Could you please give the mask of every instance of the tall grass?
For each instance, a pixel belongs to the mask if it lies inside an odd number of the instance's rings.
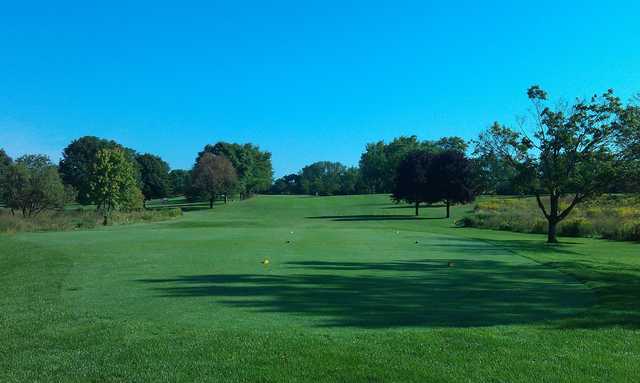
[[[593,237],[625,241],[640,241],[640,198],[636,196],[608,195],[578,205],[567,218],[558,224],[558,232],[560,236],[573,237]],[[460,225],[473,227],[529,233],[547,233],[547,223],[534,198],[514,197],[483,197],[475,204],[473,213],[460,221]],[[569,201],[563,200],[561,206],[566,207]]]
[[[54,211],[44,212],[34,217],[26,218],[18,213],[14,215],[7,209],[0,208],[0,233],[8,233],[44,231],[61,231],[83,229],[91,229],[102,225],[103,219],[102,215],[94,210],[80,209]],[[144,210],[128,212],[114,212],[110,220],[110,224],[116,225],[166,220],[183,215],[181,208],[169,208],[159,210]]]

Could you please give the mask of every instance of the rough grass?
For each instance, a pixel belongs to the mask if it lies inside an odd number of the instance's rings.
[[[103,222],[103,217],[93,209],[71,209],[56,211],[47,211],[32,217],[24,217],[19,213],[12,214],[9,210],[0,208],[0,233],[14,234],[20,232],[59,231],[86,229],[91,229],[101,226]],[[183,211],[179,208],[168,208],[159,210],[147,210],[127,212],[114,212],[110,220],[110,225],[117,225],[166,220],[181,216]]]
[[[640,241],[640,198],[636,196],[609,195],[578,205],[566,219],[559,224],[558,229],[559,236],[572,237],[594,237],[614,240],[629,241]],[[463,219],[459,223],[464,226],[510,231],[541,234],[547,232],[547,223],[538,207],[534,198],[502,197],[483,197],[475,205],[473,213]],[[569,201],[562,201],[565,206]]]
[[[0,382],[64,381],[241,382],[636,382],[640,377],[640,258],[637,244],[578,238],[553,246],[544,244],[544,236],[455,227],[452,220],[442,219],[444,208],[424,208],[417,220],[412,209],[391,204],[386,196],[316,197],[260,197],[208,210],[194,211],[172,221],[64,232],[26,233],[0,237]],[[459,218],[468,212],[464,207],[452,211]]]

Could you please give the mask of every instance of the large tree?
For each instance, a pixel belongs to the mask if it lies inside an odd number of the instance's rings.
[[[305,194],[316,195],[330,195],[341,194],[342,184],[342,180],[347,168],[342,164],[338,162],[320,161],[304,167],[300,172],[299,177],[301,192]]]
[[[215,155],[211,153],[204,153],[199,159],[193,170],[193,183],[195,187],[199,192],[200,197],[208,199],[212,209],[215,198],[219,195],[223,195],[226,203],[229,194],[233,192],[237,186],[238,179],[234,168],[231,162],[225,157],[221,155]]]
[[[363,184],[371,193],[381,193],[390,192],[394,189],[396,172],[399,164],[409,152],[422,149],[431,152],[439,152],[445,150],[458,150],[464,152],[467,147],[466,141],[459,137],[444,137],[435,141],[419,141],[416,136],[399,136],[387,144],[383,141],[367,144],[365,151],[361,156],[359,166]]]
[[[136,178],[136,170],[134,166],[123,149],[117,148],[110,149],[106,148],[98,150],[89,172],[90,187],[89,192],[89,200],[96,205],[98,211],[102,212],[104,219],[103,224],[107,226],[109,217],[114,210],[133,210],[142,208],[143,196],[138,186],[138,182]]]
[[[518,184],[524,191],[535,195],[539,208],[548,222],[548,243],[557,243],[557,224],[568,216],[577,204],[606,192],[618,174],[623,161],[624,150],[618,143],[628,124],[625,120],[625,110],[619,98],[610,90],[601,95],[584,100],[577,100],[573,106],[549,107],[547,93],[538,86],[532,86],[527,93],[534,106],[534,121],[532,126],[522,126],[518,131],[496,123],[489,130],[481,134],[477,143],[478,152],[497,156],[509,163],[517,173],[516,178]],[[569,197],[566,206],[561,205],[562,197]]]
[[[237,174],[238,180],[238,188],[242,198],[255,193],[263,192],[269,190],[272,184],[273,178],[273,173],[271,159],[271,153],[265,151],[261,151],[258,146],[249,143],[243,144],[219,142],[214,145],[206,145],[202,152],[198,153],[196,164],[204,154],[209,153],[226,157],[232,164]]]
[[[9,164],[5,169],[1,186],[2,199],[11,210],[20,210],[24,217],[30,217],[38,214],[44,210],[62,208],[65,201],[65,191],[57,169],[45,155],[26,155],[17,159],[14,164]]]
[[[404,201],[415,205],[415,215],[419,216],[419,208],[421,203],[430,203],[438,201],[429,184],[429,170],[434,154],[430,151],[424,150],[415,150],[406,154],[396,169],[396,175],[394,178],[394,185],[392,193],[392,198],[396,201]]]
[[[191,171],[187,170],[180,169],[176,169],[169,172],[169,186],[170,194],[174,196],[180,195],[184,195],[190,187],[191,183]]]
[[[464,153],[456,148],[433,154],[427,170],[427,176],[429,192],[428,195],[430,202],[436,202],[443,201],[446,206],[446,217],[450,218],[450,208],[451,204],[465,203],[471,202],[475,198],[477,187],[473,172],[472,163],[465,155]]]
[[[136,160],[139,166],[140,172],[141,190],[146,200],[166,197],[169,193],[170,188],[169,179],[169,165],[158,156],[146,153],[147,154],[141,154],[136,156]]]
[[[59,170],[64,183],[73,186],[77,192],[77,199],[79,203],[86,205],[91,203],[91,198],[90,194],[91,182],[90,176],[98,151],[102,149],[112,149],[119,148],[124,151],[126,159],[135,164],[134,165],[135,178],[139,178],[139,173],[135,159],[135,151],[125,148],[112,140],[107,140],[92,136],[83,136],[71,142],[63,151],[62,159],[59,164]]]

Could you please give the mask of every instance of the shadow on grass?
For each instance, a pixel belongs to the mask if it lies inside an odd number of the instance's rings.
[[[415,209],[415,205],[405,204],[399,204],[397,205],[384,207],[384,209]],[[433,205],[420,205],[420,209],[422,209],[427,208],[425,209],[434,208],[444,208],[447,206],[443,204],[435,204]]]
[[[342,216],[321,216],[305,217],[308,219],[322,219],[335,221],[340,222],[368,221],[401,221],[405,220],[409,221],[414,220],[424,220],[441,219],[445,219],[440,217],[421,217],[413,215],[346,215]]]
[[[187,298],[208,297],[220,303],[259,312],[274,312],[308,316],[318,321],[319,326],[338,327],[387,328],[413,326],[430,327],[462,327],[522,324],[562,319],[579,315],[593,303],[593,293],[581,284],[544,266],[532,263],[507,263],[483,260],[456,260],[452,266],[442,259],[423,259],[416,261],[373,262],[291,262],[286,265],[296,274],[278,275],[244,274],[180,276],[166,279],[148,279],[139,281],[151,285],[161,297]]]

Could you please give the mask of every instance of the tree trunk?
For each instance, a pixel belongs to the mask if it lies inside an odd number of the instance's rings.
[[[105,213],[103,216],[103,226],[107,226],[108,224],[108,214]]]
[[[208,205],[210,205],[210,209],[214,208],[213,207],[214,202],[214,198],[210,198],[210,202],[209,200],[210,204]]]
[[[549,214],[547,218],[548,222],[548,238],[547,243],[557,243],[557,225],[559,221],[558,215],[559,213],[559,196],[555,193],[550,194],[550,209]]]
[[[450,201],[447,200],[446,203],[446,218],[450,218]]]
[[[550,243],[556,243],[558,242],[557,237],[557,222],[553,221],[554,220],[549,220],[548,225],[548,238],[547,242]]]
[[[227,204],[228,202],[228,195],[226,194],[224,194],[224,203]]]
[[[415,216],[419,216],[419,206],[420,202],[416,201],[415,204]]]

